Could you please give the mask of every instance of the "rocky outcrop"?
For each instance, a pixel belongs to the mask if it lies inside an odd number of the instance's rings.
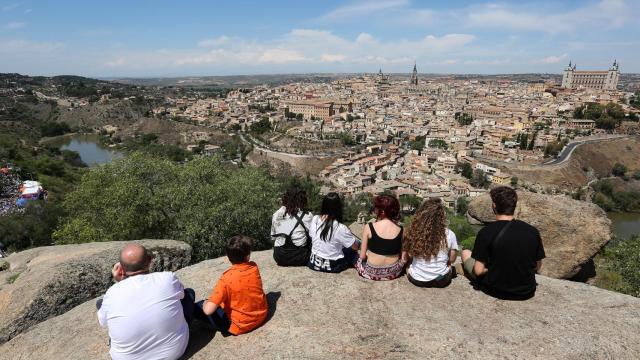
[[[564,196],[544,195],[530,192],[518,191],[518,205],[515,213],[515,217],[528,223],[539,229],[547,257],[543,261],[542,274],[550,277],[566,279],[573,277],[581,270],[581,266],[589,261],[610,239],[610,221],[603,210],[594,204],[570,199]],[[488,194],[472,199],[467,215],[470,222],[485,224],[495,221],[495,216],[492,211],[491,200]]]
[[[636,359],[640,357],[640,299],[596,288],[589,285],[539,276],[537,295],[524,303],[497,300],[473,289],[466,279],[458,277],[446,289],[427,289],[414,287],[404,277],[390,282],[373,282],[360,278],[353,268],[341,274],[322,274],[303,268],[282,268],[275,266],[269,250],[251,255],[260,268],[270,307],[267,323],[250,333],[235,337],[215,336],[199,323],[193,324],[190,343],[185,359],[221,359],[254,358],[277,359],[469,359],[480,358],[567,359]],[[3,345],[0,351],[0,358],[32,359],[34,354],[47,359],[109,359],[107,331],[100,328],[96,318],[94,301],[89,301],[60,316],[47,320]],[[198,298],[205,298],[221,274],[229,265],[226,259],[221,258],[203,262],[178,271],[178,275],[185,285],[194,288]]]
[[[52,246],[36,248],[13,254],[6,259],[11,269],[0,272],[0,343],[4,342],[34,325],[51,317],[62,314],[80,304],[104,293],[112,283],[111,272],[114,263],[118,261],[119,252],[125,242],[102,242],[85,244]],[[154,271],[165,270],[175,271],[189,264],[191,255],[191,248],[187,243],[170,240],[141,240],[143,244],[156,256],[153,265]]]

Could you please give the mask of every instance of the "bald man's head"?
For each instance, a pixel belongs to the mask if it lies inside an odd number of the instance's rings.
[[[147,269],[150,263],[152,258],[145,247],[141,245],[137,244],[129,244],[122,249],[120,253],[120,263],[126,273],[142,271]]]

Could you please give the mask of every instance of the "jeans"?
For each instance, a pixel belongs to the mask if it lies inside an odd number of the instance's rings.
[[[206,315],[203,310],[205,299],[195,303],[194,313],[194,317],[205,322],[212,326],[214,329],[219,331],[224,334],[229,334],[229,330],[231,323],[227,317],[224,311],[221,307],[218,307],[215,312],[211,315]]]

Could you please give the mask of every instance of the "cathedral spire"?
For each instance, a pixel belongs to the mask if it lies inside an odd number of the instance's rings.
[[[418,76],[416,63],[414,60],[414,65],[410,81],[411,86],[412,85],[418,85]]]

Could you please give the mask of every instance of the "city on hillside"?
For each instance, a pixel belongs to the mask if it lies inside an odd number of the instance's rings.
[[[128,360],[229,359],[640,359],[640,0],[460,0],[188,1],[152,0],[77,1],[0,0],[0,359]]]

